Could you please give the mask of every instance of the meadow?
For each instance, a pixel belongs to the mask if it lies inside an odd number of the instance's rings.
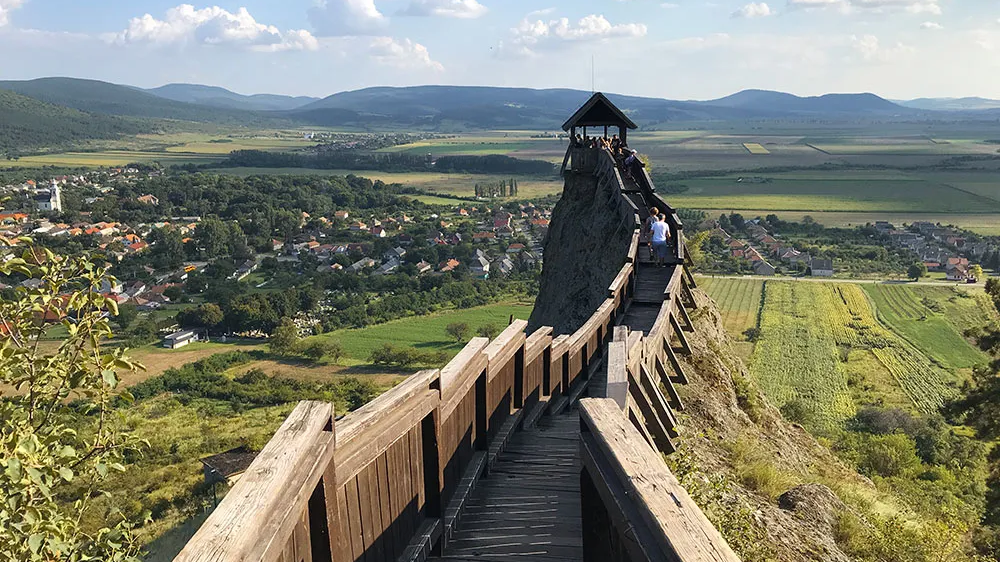
[[[465,342],[457,342],[444,330],[449,324],[459,322],[469,324],[472,337],[481,326],[492,325],[501,329],[506,327],[511,316],[517,319],[528,319],[533,308],[532,304],[511,302],[459,310],[451,310],[424,316],[411,317],[360,329],[339,330],[310,338],[306,341],[331,341],[339,343],[344,349],[345,357],[339,362],[346,366],[367,364],[372,351],[387,342],[399,347],[412,347],[422,351],[442,351],[452,358],[464,347]]]
[[[726,330],[735,338],[746,342],[745,329],[755,326],[758,310],[760,315],[760,333],[749,354],[748,367],[770,399],[779,407],[795,402],[809,411],[811,423],[820,428],[838,427],[862,405],[874,404],[928,412],[936,410],[969,375],[971,367],[986,357],[963,338],[962,331],[968,326],[984,324],[993,318],[978,291],[941,287],[883,284],[821,283],[700,278],[699,283],[719,305]]]

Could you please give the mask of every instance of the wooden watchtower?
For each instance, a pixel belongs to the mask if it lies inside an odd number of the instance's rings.
[[[609,127],[618,127],[618,135],[623,143],[627,143],[627,130],[632,129],[637,129],[637,125],[622,111],[616,106],[601,92],[597,92],[563,124],[563,130],[570,133],[575,138],[578,128],[582,128],[583,134],[586,138],[588,127],[603,127],[603,137],[608,138]]]

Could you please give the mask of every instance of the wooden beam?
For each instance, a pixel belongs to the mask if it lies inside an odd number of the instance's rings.
[[[625,488],[625,497],[637,513],[636,520],[629,521],[633,526],[640,527],[634,535],[642,543],[644,537],[651,536],[654,544],[646,545],[644,550],[651,555],[644,560],[682,560],[686,562],[740,562],[738,557],[665,465],[660,455],[649,447],[635,428],[631,426],[621,414],[613,401],[605,399],[585,399],[580,402],[581,420],[590,431],[583,434],[586,456],[606,460],[613,474],[607,475]],[[659,556],[652,554],[657,550],[661,551]]]
[[[670,378],[671,381],[678,384],[688,384],[688,379],[673,349],[668,341],[664,341],[663,345],[669,361],[675,373],[675,376]]]
[[[670,320],[674,333],[677,337],[681,346],[682,352],[686,355],[691,355],[692,351],[684,333],[679,324],[677,318],[674,314],[670,314]]]
[[[683,330],[689,332],[694,332],[695,328],[686,308],[684,307],[682,302],[681,306],[676,307],[677,312],[679,313],[684,322]]]
[[[441,411],[442,421],[450,418],[451,414],[466,396],[468,392],[475,384],[477,378],[487,369],[488,361],[484,351],[489,343],[488,338],[473,338],[456,357],[451,360],[441,371],[440,375],[442,396]]]
[[[624,412],[627,405],[627,400],[629,392],[628,372],[628,356],[625,342],[616,341],[608,344],[607,367],[607,381],[604,389],[595,389],[596,393],[601,397],[613,399]]]
[[[178,562],[201,562],[235,560],[277,560],[306,512],[308,501],[333,460],[336,440],[333,425],[333,406],[328,403],[304,401],[300,402],[236,484],[174,560]]]
[[[673,381],[667,372],[665,366],[658,356],[654,358],[654,369],[660,382],[666,390],[669,398],[668,404],[676,411],[683,411],[684,407],[680,397],[674,385]]]
[[[651,374],[644,364],[642,365],[638,379],[639,382],[650,401],[654,411],[671,438],[675,438],[679,437],[678,428],[678,423],[676,417],[664,398],[657,380]]]
[[[676,449],[671,440],[660,413],[656,409],[652,398],[648,396],[643,386],[637,379],[634,373],[628,372],[628,386],[629,396],[638,409],[644,421],[644,425],[652,437],[654,446],[661,452],[669,454],[673,453]]]

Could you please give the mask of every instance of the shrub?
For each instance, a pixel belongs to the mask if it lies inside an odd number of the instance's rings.
[[[901,476],[912,472],[919,468],[921,464],[913,439],[904,434],[873,435],[862,443],[859,452],[859,469],[864,473],[870,476],[875,475],[886,477]]]
[[[732,377],[738,405],[748,416],[754,423],[758,423],[761,419],[762,415],[762,405],[754,387],[750,380],[739,373],[734,373]]]
[[[788,475],[781,471],[770,462],[765,460],[757,460],[739,469],[738,476],[741,484],[765,496],[772,501],[794,485],[794,480]]]
[[[784,405],[779,409],[786,420],[803,425],[806,425],[812,421],[813,413],[808,403],[800,398],[795,398]]]

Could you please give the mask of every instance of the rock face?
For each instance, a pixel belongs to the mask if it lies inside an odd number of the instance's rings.
[[[529,323],[529,333],[541,326],[552,326],[555,335],[571,333],[584,323],[608,296],[607,288],[621,269],[632,237],[632,230],[626,228],[618,214],[608,207],[608,196],[597,193],[596,179],[592,175],[568,173],[562,197],[554,209],[549,231],[544,243],[544,262],[539,293]]]

